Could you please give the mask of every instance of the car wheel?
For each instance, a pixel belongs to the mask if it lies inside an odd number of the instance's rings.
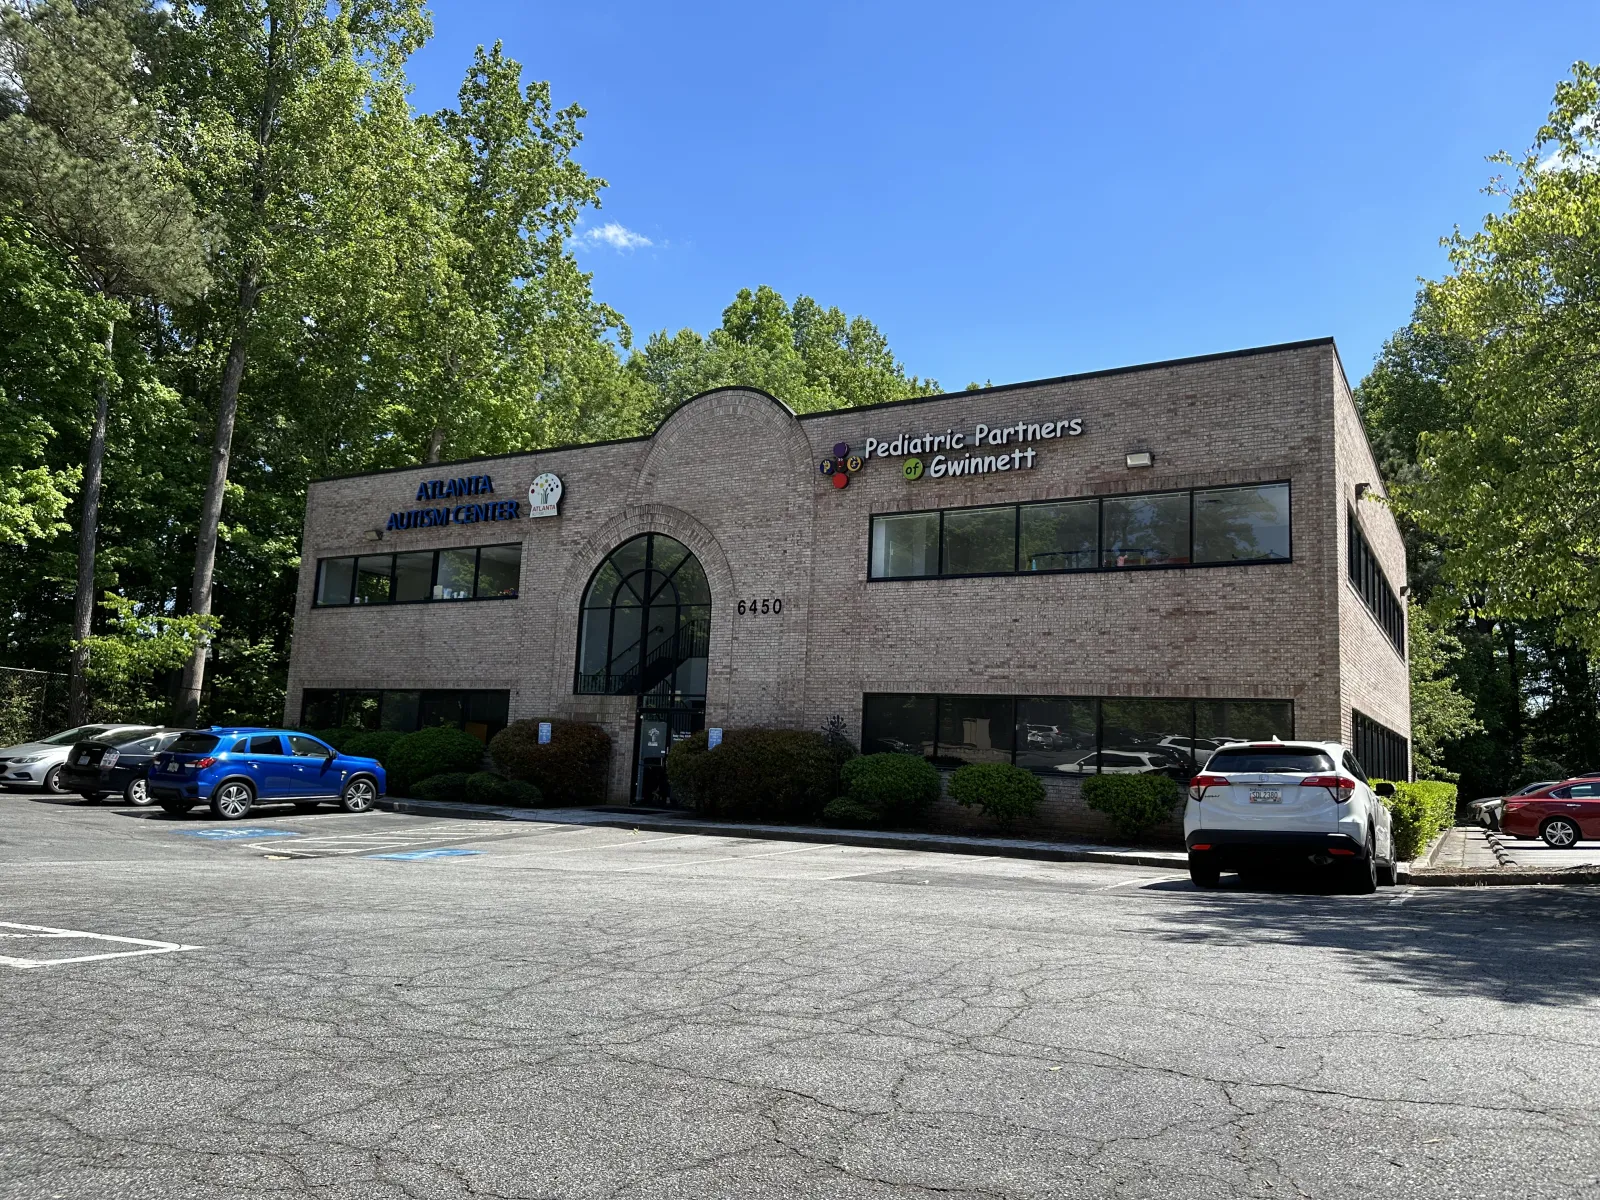
[[[1191,858],[1189,862],[1189,869],[1192,882],[1199,888],[1214,888],[1218,886],[1220,877],[1220,870],[1215,864],[1199,862]]]
[[[159,805],[163,811],[172,816],[182,816],[188,813],[192,807],[190,803],[177,800],[160,800]]]
[[[147,780],[143,778],[135,778],[129,782],[124,792],[124,798],[130,804],[140,807],[147,807],[153,804],[154,800],[149,791]]]
[[[1566,817],[1557,816],[1546,821],[1540,829],[1540,835],[1547,845],[1556,849],[1570,849],[1580,840],[1580,832],[1576,823]]]
[[[358,776],[347,784],[341,796],[340,803],[342,809],[349,813],[364,813],[372,810],[376,803],[377,795],[373,781],[369,777]]]
[[[230,781],[219,786],[213,794],[209,803],[212,813],[219,818],[227,820],[238,820],[248,815],[253,805],[254,797],[251,789],[248,784],[237,781]]]
[[[1374,854],[1368,853],[1347,867],[1348,874],[1347,878],[1349,890],[1355,894],[1372,894],[1378,890],[1378,861]]]
[[[1394,887],[1399,885],[1398,863],[1392,859],[1379,862],[1378,871],[1378,880],[1381,886]]]
[[[42,786],[46,793],[59,795],[65,791],[61,783],[62,767],[58,765],[47,772],[43,779]]]

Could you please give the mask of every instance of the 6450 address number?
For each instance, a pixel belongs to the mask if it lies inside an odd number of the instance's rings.
[[[737,611],[739,615],[773,615],[780,614],[783,610],[783,602],[781,598],[768,598],[759,600],[738,600]]]

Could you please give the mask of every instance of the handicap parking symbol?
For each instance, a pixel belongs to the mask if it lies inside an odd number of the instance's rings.
[[[216,829],[182,830],[179,835],[215,840],[231,840],[302,836],[295,831],[270,828],[224,828]]]
[[[477,850],[453,848],[441,848],[370,855],[369,858],[415,861],[452,857],[473,856],[483,853]]]

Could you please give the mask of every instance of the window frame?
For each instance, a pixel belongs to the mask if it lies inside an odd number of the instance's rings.
[[[1121,574],[1137,572],[1289,565],[1294,563],[1294,484],[1290,478],[1276,478],[1257,481],[1186,488],[1155,488],[1134,492],[1069,496],[1023,501],[1006,501],[942,507],[869,512],[866,545],[866,578],[868,583],[901,583],[933,580],[1093,574]],[[1195,498],[1198,493],[1273,487],[1287,487],[1288,555],[1283,557],[1194,562],[1194,526]],[[1187,562],[1161,563],[1105,567],[1105,501],[1180,494],[1188,494]],[[1092,566],[1021,570],[1022,509],[1089,501],[1096,505],[1096,544]],[[948,574],[945,569],[945,513],[1007,507],[1014,509],[1013,544],[1013,564],[1010,570]],[[882,518],[937,515],[937,572],[929,575],[874,575],[873,570],[873,547],[876,524]]]
[[[377,554],[334,555],[318,559],[312,594],[312,609],[374,608],[428,604],[457,604],[482,602],[509,601],[520,599],[521,566],[526,543],[519,541],[478,544],[470,546],[399,549]],[[482,551],[514,546],[518,549],[518,585],[515,595],[478,595],[478,584],[482,570]],[[470,551],[473,555],[473,581],[470,595],[446,600],[433,596],[433,589],[438,586],[440,556],[443,551]],[[398,582],[396,574],[396,558],[402,554],[431,554],[431,564],[427,594],[419,599],[399,600],[395,598]],[[389,597],[382,601],[359,603],[355,600],[359,579],[358,564],[362,559],[385,558],[389,560]],[[327,564],[347,560],[351,565],[351,584],[348,597],[339,603],[321,603],[318,598],[321,592],[323,574]]]

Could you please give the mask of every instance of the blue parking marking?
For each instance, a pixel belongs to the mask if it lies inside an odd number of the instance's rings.
[[[223,829],[206,829],[177,831],[180,835],[215,840],[251,839],[269,837],[291,837],[302,836],[299,832],[272,828],[225,828]]]
[[[472,856],[483,853],[477,850],[453,848],[442,848],[380,854],[366,856],[371,858],[414,861],[449,857]]]

